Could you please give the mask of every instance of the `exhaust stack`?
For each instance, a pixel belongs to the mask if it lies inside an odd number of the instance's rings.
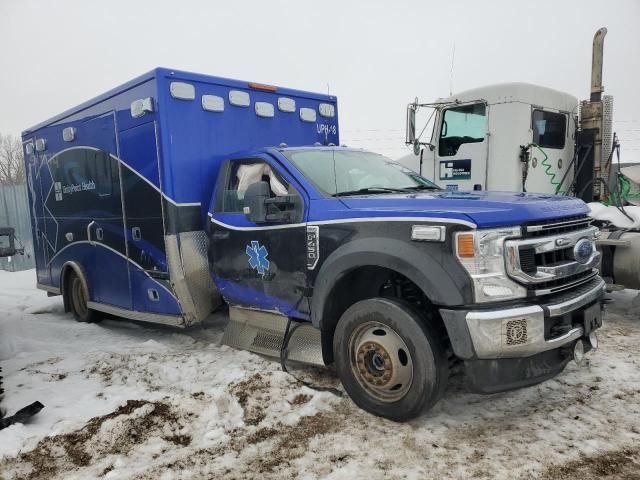
[[[596,32],[593,39],[591,85],[590,100],[582,102],[580,106],[580,127],[582,131],[592,131],[593,161],[592,171],[593,175],[592,179],[598,179],[593,181],[592,198],[583,199],[587,201],[597,201],[606,200],[606,190],[602,184],[609,185],[609,169],[605,167],[611,148],[612,115],[613,101],[612,97],[602,95],[604,88],[602,83],[604,39],[608,30],[604,27]]]
[[[601,101],[601,97],[604,90],[602,83],[603,57],[604,39],[607,33],[607,27],[602,27],[595,33],[593,41],[592,60],[591,87],[591,91],[590,102],[596,102]]]

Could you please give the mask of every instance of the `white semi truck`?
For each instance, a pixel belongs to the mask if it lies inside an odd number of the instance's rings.
[[[594,221],[603,231],[597,243],[602,253],[601,273],[608,281],[610,289],[640,288],[640,207],[626,206],[638,202],[637,185],[615,165],[615,155],[618,144],[612,129],[613,97],[602,95],[603,44],[607,29],[602,27],[596,32],[593,42],[591,93],[589,100],[580,101],[573,95],[546,87],[524,83],[506,83],[472,89],[429,103],[420,103],[418,99],[408,105],[406,145],[413,145],[413,154],[403,157],[398,161],[444,188],[454,191],[460,190],[529,192],[570,195],[576,196],[590,203]],[[599,201],[610,207],[605,209]]]

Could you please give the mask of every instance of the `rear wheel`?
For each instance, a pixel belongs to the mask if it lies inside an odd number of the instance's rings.
[[[70,274],[67,291],[71,310],[76,320],[82,322],[96,322],[102,320],[98,312],[89,308],[88,303],[89,296],[86,288],[79,275],[74,272]]]
[[[397,421],[405,421],[415,417],[435,404],[444,393],[448,377],[448,364],[446,354],[439,337],[431,326],[425,323],[421,316],[411,305],[399,300],[386,298],[374,298],[358,302],[345,311],[338,323],[334,337],[334,353],[337,371],[346,390],[357,405],[370,413]]]

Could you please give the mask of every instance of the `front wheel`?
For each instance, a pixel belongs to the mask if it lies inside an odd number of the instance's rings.
[[[96,311],[89,308],[88,303],[89,296],[86,288],[79,275],[75,273],[72,273],[68,281],[68,292],[69,304],[76,321],[93,323],[101,320],[100,314]]]
[[[336,328],[333,345],[337,371],[345,389],[356,404],[370,413],[396,421],[404,421],[414,418],[435,404],[443,394],[448,380],[448,362],[441,340],[431,325],[426,324],[420,315],[411,305],[399,300],[386,298],[374,298],[357,302],[345,311]]]

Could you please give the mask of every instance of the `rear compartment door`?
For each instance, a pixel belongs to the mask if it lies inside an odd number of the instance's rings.
[[[51,251],[47,243],[46,231],[44,215],[44,201],[42,179],[43,174],[48,175],[48,170],[45,161],[35,152],[35,139],[29,139],[24,142],[24,153],[26,161],[26,171],[28,192],[30,213],[34,240],[34,253],[36,266],[37,282],[46,285],[51,285],[51,276],[49,262]]]
[[[92,204],[86,206],[92,214],[87,225],[87,237],[94,249],[92,271],[93,294],[95,301],[124,308],[131,308],[131,297],[129,285],[129,266],[126,257],[126,246],[119,166],[117,155],[116,133],[114,116],[112,112],[86,122],[80,128],[86,128],[87,135],[96,135],[91,144],[100,149],[92,155],[86,155],[89,162],[87,169],[96,187],[86,199]]]
[[[157,123],[153,121],[120,132],[119,136],[125,219],[128,256],[130,260],[130,275],[133,309],[140,311],[162,311],[163,297],[170,290],[167,259],[166,254],[162,199],[160,184],[160,165],[157,146]]]
[[[58,278],[62,266],[67,260],[81,264],[87,278],[92,301],[130,309],[131,301],[119,172],[114,115],[110,112],[74,125],[77,132],[76,144],[59,151],[47,161],[53,184],[45,200],[47,220],[45,228],[53,242],[55,254],[50,261],[53,276]],[[55,238],[51,231],[51,224],[56,228]]]

